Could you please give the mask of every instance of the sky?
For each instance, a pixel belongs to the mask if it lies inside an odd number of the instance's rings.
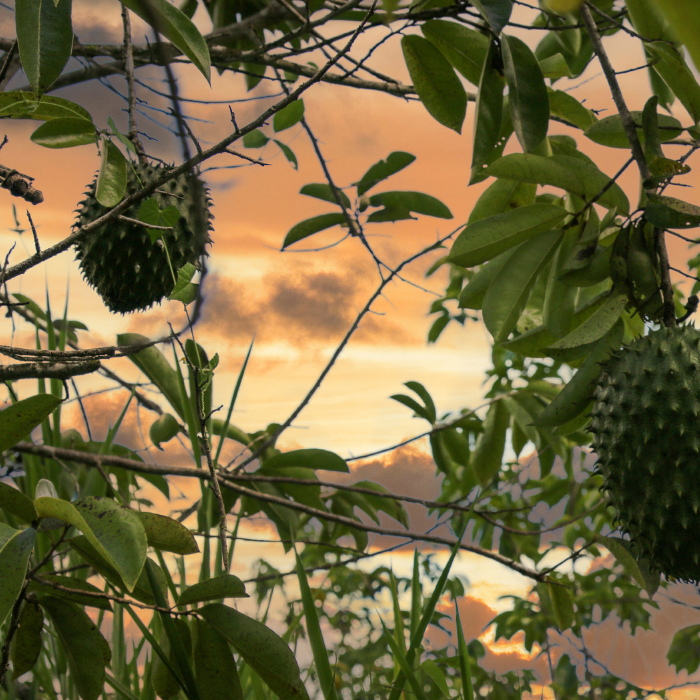
[[[300,169],[294,170],[274,144],[250,153],[267,164],[204,172],[214,202],[215,228],[203,289],[205,301],[196,336],[211,356],[217,351],[222,359],[215,378],[215,405],[227,405],[250,342],[256,340],[232,420],[249,432],[286,419],[314,384],[345,333],[380,281],[374,263],[357,239],[317,252],[280,252],[285,233],[300,220],[330,211],[331,206],[298,194],[304,184],[324,181],[321,168],[300,125],[277,136],[296,153]],[[490,337],[481,323],[451,324],[436,345],[427,345],[428,307],[445,286],[445,268],[426,280],[425,271],[441,254],[435,251],[406,268],[406,282],[391,283],[359,328],[311,402],[280,441],[281,448],[320,447],[351,457],[387,447],[424,431],[428,427],[391,399],[411,379],[425,384],[442,414],[482,404],[484,372],[490,363]],[[306,116],[337,184],[343,188],[358,180],[369,167],[393,151],[410,151],[417,161],[387,182],[387,189],[418,190],[440,198],[452,211],[452,220],[425,218],[368,228],[368,239],[381,259],[392,266],[462,225],[485,185],[468,186],[474,107],[470,102],[461,135],[436,123],[419,102],[323,84],[305,94]],[[70,233],[76,206],[100,163],[94,146],[86,146],[66,151],[44,149],[28,140],[35,123],[3,122],[8,137],[0,161],[33,177],[46,202],[30,211],[44,249]],[[70,318],[85,322],[90,331],[80,336],[84,347],[114,344],[116,333],[137,332],[154,338],[183,323],[180,305],[171,301],[139,315],[111,315],[81,278],[71,251],[13,282],[11,289],[41,302],[48,286],[54,314],[61,314],[68,290]],[[654,632],[631,635],[598,627],[590,643],[606,647],[611,668],[644,685],[671,682],[673,674],[659,654],[683,620],[669,604],[654,615]],[[461,555],[456,568],[472,582],[468,598],[460,604],[468,638],[480,635],[492,616],[507,605],[499,596],[529,590],[526,579],[473,555]],[[440,492],[426,441],[382,457],[351,464],[351,480],[372,479],[397,492],[431,498]],[[121,20],[116,0],[75,4],[75,32],[82,43],[120,41]],[[232,100],[275,93],[275,86],[265,84],[247,96],[241,76],[213,74],[211,89],[196,70],[178,69],[182,95],[197,100]],[[56,93],[88,107],[97,125],[106,127],[109,115],[126,132],[125,101],[107,87],[92,82]],[[0,195],[0,254],[16,242],[11,264],[33,252],[23,201]],[[145,139],[148,151],[172,161],[180,157],[172,138],[157,122],[169,124],[164,102],[142,87],[138,96],[151,104],[141,110],[140,127],[155,140]],[[206,147],[231,131],[228,104],[188,104],[184,111],[201,144]],[[606,115],[614,105],[595,61],[579,81],[558,84]],[[109,392],[85,400],[95,437],[103,436],[126,402],[125,392]],[[253,560],[261,555],[284,570],[291,567],[275,545],[239,544],[233,571],[244,578]],[[530,662],[517,643],[496,642],[485,632],[490,649],[486,662],[501,670]],[[645,61],[637,44],[618,34],[606,44],[617,70],[637,67]],[[409,83],[396,37],[377,53],[372,67]],[[630,109],[641,109],[650,93],[644,71],[619,76]],[[627,153],[596,146],[578,134],[579,145],[610,175],[627,159]],[[137,446],[152,417],[131,411],[119,439]],[[271,103],[272,98],[230,104],[242,126]],[[319,248],[339,241],[337,228],[296,246],[300,249]],[[679,266],[689,256],[685,242],[669,240],[672,264]],[[149,86],[163,90],[162,72],[147,67],[137,74]],[[390,558],[396,571],[409,571],[412,553],[406,548]],[[433,524],[420,509],[410,509],[412,530],[423,530]],[[633,202],[639,185],[632,167],[620,181]],[[13,35],[12,14],[0,6],[0,34]],[[12,340],[16,345],[32,344],[30,329],[18,324]],[[109,365],[128,378],[137,379],[137,371],[127,359]],[[151,450],[150,458],[182,464],[183,454],[171,447],[162,457]],[[84,432],[78,407],[74,402],[65,416]],[[240,160],[228,155],[215,158],[213,166],[242,165]],[[144,26],[134,19],[134,42],[142,41]],[[106,82],[123,94],[124,80],[115,76]],[[272,530],[255,526],[247,534],[270,537]],[[27,83],[19,73],[8,86],[16,90]],[[24,234],[14,233],[13,203]],[[195,17],[204,33],[210,29],[202,12]],[[355,49],[360,56],[370,47],[362,38]],[[372,547],[386,546],[386,538],[374,537]],[[111,385],[94,378],[93,390]],[[549,133],[570,133],[554,123]],[[4,319],[5,343],[13,331]],[[172,507],[184,508],[189,492]],[[683,180],[693,186],[698,171]],[[689,121],[680,107],[674,115]],[[677,593],[695,600],[685,588]]]

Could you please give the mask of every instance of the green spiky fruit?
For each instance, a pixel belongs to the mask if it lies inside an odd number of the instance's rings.
[[[700,332],[692,327],[661,328],[638,340],[606,361],[596,390],[590,431],[594,434],[593,446],[598,457],[597,468],[605,479],[603,487],[617,513],[617,522],[630,537],[637,555],[655,570],[684,581],[700,582]]]
[[[209,234],[211,217],[208,193],[201,180],[192,174],[183,174],[165,184],[152,195],[162,211],[175,205],[181,216],[172,229],[163,233],[163,241],[152,242],[145,226],[120,219],[114,220],[93,231],[76,245],[76,255],[84,278],[101,296],[105,304],[112,312],[126,313],[147,308],[160,301],[172,292],[174,284],[173,273],[189,262],[198,265],[210,241]],[[137,191],[164,173],[164,166],[141,163],[129,168],[127,195]],[[95,220],[110,211],[95,199],[96,182],[92,181],[80,206],[75,226],[79,227]],[[123,212],[123,216],[138,220],[140,203]]]

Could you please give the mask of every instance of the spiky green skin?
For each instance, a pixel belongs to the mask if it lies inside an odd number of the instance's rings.
[[[148,308],[170,294],[175,284],[164,246],[159,243],[152,243],[146,227],[121,220],[114,220],[89,234],[76,245],[76,255],[84,278],[100,295],[111,312],[127,313]],[[164,232],[163,237],[174,272],[187,263],[198,264],[210,240],[210,201],[203,183],[193,175],[181,175],[158,188],[167,194],[157,192],[150,196],[156,198],[162,210],[174,204],[182,215],[173,230]],[[81,202],[75,226],[79,227],[95,220],[110,210],[95,200],[95,180],[88,187],[85,199]],[[137,164],[134,171],[129,167],[127,195],[137,191],[163,173],[164,165]],[[139,203],[126,210],[122,215],[137,220]]]
[[[594,435],[593,446],[598,457],[597,468],[605,478],[604,487],[617,513],[617,522],[630,536],[640,558],[646,560],[652,569],[684,581],[700,582],[700,332],[691,326],[661,329],[639,339],[607,361],[597,386],[590,430]]]

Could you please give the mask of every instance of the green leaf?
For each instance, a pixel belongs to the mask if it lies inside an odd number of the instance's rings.
[[[619,115],[612,115],[596,122],[584,132],[589,139],[601,145],[617,148],[629,149],[630,146]],[[659,124],[659,137],[662,143],[675,139],[681,134],[683,130],[679,121],[667,115],[659,114],[658,118]],[[631,115],[637,128],[637,134],[643,144],[644,140],[642,129],[642,111],[631,111]]]
[[[158,348],[152,346],[128,356],[130,360],[139,368],[158,389],[170,403],[180,418],[185,419],[180,398],[177,374],[163,354]],[[117,334],[117,342],[119,346],[132,345],[149,342],[150,338],[134,333]]]
[[[483,192],[472,209],[468,220],[469,224],[505,211],[534,203],[535,201],[536,185],[510,180],[496,180]]]
[[[176,418],[168,413],[164,413],[152,424],[149,430],[149,436],[154,445],[158,448],[162,450],[160,446],[162,443],[167,442],[176,436],[182,429]]]
[[[90,543],[107,562],[117,571],[129,591],[133,591],[142,569],[146,558],[147,541],[145,532],[137,515],[132,511],[107,498],[88,497],[78,500],[73,504],[60,499],[48,497],[39,497],[33,502],[40,517],[47,517],[61,520],[72,525],[82,532]]]
[[[70,600],[82,606],[92,607],[111,612],[112,608],[108,600],[80,594],[86,591],[103,595],[104,591],[85,581],[72,577],[48,573],[41,573],[39,580],[35,578],[29,582],[27,590],[31,592],[45,594]],[[59,590],[45,585],[41,585],[41,581],[57,584],[72,590],[69,591]]]
[[[479,85],[483,64],[489,49],[489,39],[482,33],[458,23],[435,19],[421,24],[421,30],[425,36],[465,78],[475,86]]]
[[[105,678],[104,638],[85,611],[72,602],[51,596],[41,597],[40,604],[50,617],[67,658],[71,673],[71,678],[75,684],[82,700],[96,700],[102,692]]]
[[[196,271],[195,266],[191,263],[187,263],[177,271],[177,280],[171,293],[168,297],[169,300],[177,300],[186,305],[192,302],[197,298],[199,289],[199,284],[190,282]]]
[[[684,627],[676,632],[666,657],[671,665],[675,666],[677,673],[685,669],[690,675],[695,672],[700,664],[700,624]]]
[[[403,169],[415,161],[416,157],[411,154],[406,152],[397,151],[389,154],[386,160],[381,160],[373,165],[368,170],[356,184],[358,197],[362,195],[377,184]]]
[[[629,213],[629,201],[619,185],[611,182],[610,178],[594,166],[573,157],[561,155],[545,157],[539,155],[514,153],[500,158],[485,171],[487,175],[505,179],[513,179],[543,185],[549,185],[563,189],[588,201],[597,195],[604,187],[609,189],[596,201],[610,209],[617,206],[619,213],[626,215]]]
[[[382,206],[389,210],[396,209],[440,218],[449,219],[454,218],[449,209],[438,199],[429,195],[420,192],[404,191],[381,192],[371,196],[369,200],[371,206],[377,207]]]
[[[247,148],[260,148],[266,145],[269,139],[263,132],[258,129],[249,132],[243,136],[243,145]]]
[[[404,57],[412,82],[420,100],[432,116],[443,125],[460,133],[466,113],[467,98],[465,90],[449,62],[431,42],[416,35],[407,35],[402,38],[401,43]]]
[[[62,403],[62,399],[52,394],[39,394],[15,403],[0,412],[0,452],[8,449],[26,437]]]
[[[22,67],[35,93],[41,94],[48,90],[61,73],[71,55],[73,42],[73,31],[71,21],[72,0],[64,0],[57,4],[50,0],[15,0],[15,17],[17,40]]]
[[[671,0],[652,0],[652,4],[663,16],[669,23],[674,35],[687,46],[696,68],[700,68],[700,45],[696,39],[700,34],[700,7],[693,3],[685,3],[679,4]],[[655,36],[651,38],[668,38],[666,37]]]
[[[209,82],[210,80],[210,56],[206,42],[193,22],[179,9],[165,0],[121,0],[122,4],[136,14],[170,41],[185,54],[200,71]]]
[[[249,596],[246,592],[244,583],[236,576],[229,574],[223,574],[212,578],[201,581],[185,589],[181,594],[177,603],[177,607],[203,602],[228,598],[244,598]]]
[[[392,656],[399,667],[403,676],[408,682],[412,690],[411,695],[419,700],[427,700],[427,697],[419,680],[417,679],[411,664],[407,662],[406,655],[397,642],[392,634],[387,628],[380,616],[380,620],[384,629],[384,637],[391,651]]]
[[[479,435],[475,448],[470,457],[470,463],[481,484],[485,486],[491,482],[501,468],[505,446],[506,432],[509,426],[510,417],[505,404],[501,401],[495,401],[489,408],[483,423],[483,432]]]
[[[32,502],[27,496],[17,489],[10,486],[10,485],[0,481],[0,508],[26,522],[31,522],[38,517]],[[0,436],[4,434],[4,430],[0,427]],[[0,413],[0,426],[2,425],[2,413]],[[47,394],[38,396],[52,396]]]
[[[28,528],[22,531],[17,532],[5,542],[0,550],[0,626],[5,621],[22,589],[30,556],[33,550],[37,531],[32,528]]]
[[[53,119],[39,126],[30,137],[33,142],[39,145],[50,148],[67,148],[96,143],[98,139],[96,129],[92,122],[82,118],[69,117]]]
[[[460,672],[463,690],[463,696],[464,700],[474,700],[473,688],[471,674],[471,663],[468,649],[464,637],[463,627],[460,619],[459,606],[455,605],[456,621],[456,627],[458,642],[457,649],[460,665]]]
[[[176,520],[159,514],[141,511],[133,511],[138,518],[146,533],[148,545],[157,549],[183,555],[198,553],[199,548],[190,530]]]
[[[489,24],[495,33],[499,34],[503,28],[507,25],[511,15],[513,7],[513,0],[475,0],[472,4],[476,7],[484,18]]]
[[[497,275],[486,292],[483,302],[483,319],[486,326],[493,336],[496,344],[506,340],[515,327],[527,303],[538,277],[554,253],[562,237],[561,230],[553,230],[538,235],[520,246],[516,255],[511,256]]]
[[[614,557],[618,564],[622,566],[626,574],[636,581],[640,587],[646,591],[651,599],[658,587],[658,576],[655,577],[656,581],[645,575],[636,559],[630,551],[630,542],[617,537],[606,537],[598,534],[595,538],[597,542],[603,545]]]
[[[274,139],[273,140],[280,148],[287,159],[291,164],[295,170],[298,170],[298,161],[292,149],[282,142],[278,140]]]
[[[665,42],[660,41],[651,43],[645,43],[645,48],[655,61],[654,68],[678,98],[696,124],[700,121],[700,86],[684,59],[682,53]]]
[[[547,589],[558,628],[562,632],[571,627],[574,621],[574,604],[572,596],[568,588],[554,583],[547,582]]]
[[[280,453],[269,458],[264,461],[265,468],[269,470],[291,467],[302,467],[313,470],[322,470],[349,473],[347,464],[344,459],[332,452],[321,449],[309,448]]]
[[[681,229],[694,228],[700,226],[700,207],[675,198],[649,192],[648,197],[648,202],[645,212],[645,218],[653,225],[663,229]]]
[[[621,315],[628,300],[626,294],[613,292],[609,296],[603,305],[599,308],[585,321],[565,337],[549,346],[550,349],[565,349],[574,348],[594,342],[605,335],[614,325]]]
[[[34,667],[42,648],[42,637],[44,618],[43,612],[37,603],[33,601],[27,601],[22,610],[19,620],[19,626],[12,641],[11,652],[11,657],[13,672],[12,680],[15,680]]]
[[[510,110],[515,132],[522,147],[525,152],[532,152],[537,148],[547,135],[550,113],[548,91],[538,61],[527,45],[515,37],[503,35],[501,44],[506,82],[508,86]]]
[[[245,661],[281,700],[310,700],[301,678],[298,665],[291,650],[279,636],[263,624],[225,605],[213,603],[198,609],[197,613],[206,620],[221,633]]]
[[[568,93],[563,91],[548,88],[550,112],[550,116],[556,116],[565,120],[571,124],[584,131],[594,125],[598,120],[594,113],[585,107],[575,98]]]
[[[196,680],[200,696],[209,700],[243,700],[244,696],[235,661],[226,638],[217,631],[214,627],[204,620],[196,618],[193,620],[194,644],[194,661]]]
[[[109,126],[112,131],[114,136],[130,151],[135,154],[137,153],[136,148],[130,139],[117,128],[111,116],[107,120]]]
[[[459,298],[459,308],[467,308],[475,310],[481,310],[486,293],[493,281],[509,259],[519,247],[515,247],[510,250],[503,253],[481,267],[465,286],[462,291]]]
[[[568,64],[561,53],[558,53],[539,60],[540,68],[545,78],[550,78],[553,82],[563,77],[572,78],[572,74]],[[550,108],[552,108],[551,101],[551,92],[550,95]]]
[[[276,133],[290,128],[298,123],[303,119],[305,107],[303,99],[299,99],[290,103],[274,115],[273,120],[273,128]]]
[[[60,97],[43,95],[39,99],[33,92],[19,91],[11,91],[7,92],[0,92],[0,118],[47,120],[59,118],[77,118],[92,121],[90,113],[80,105]]]
[[[110,208],[116,206],[123,198],[126,191],[127,181],[127,162],[120,150],[109,140],[104,140],[102,144],[101,164],[98,176],[95,196],[98,202],[104,206]]]
[[[562,207],[544,203],[537,203],[511,210],[468,224],[455,241],[448,257],[449,262],[464,267],[470,267],[488,261],[504,251],[533,237],[539,233],[555,228],[568,214]]]
[[[282,248],[284,249],[290,245],[321,231],[346,222],[345,216],[341,213],[329,213],[307,219],[297,224],[290,229],[284,240]]]
[[[338,205],[331,186],[325,183],[313,183],[305,185],[300,189],[300,193],[315,198]],[[346,194],[339,189],[336,189],[338,195],[346,208],[350,208],[351,204],[349,199]]]

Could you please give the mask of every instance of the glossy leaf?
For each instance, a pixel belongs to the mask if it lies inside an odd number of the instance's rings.
[[[17,532],[5,542],[0,550],[0,626],[4,621],[11,610],[23,586],[30,556],[33,550],[37,531],[32,528],[28,528],[22,531]]]
[[[98,139],[95,126],[91,121],[80,118],[67,117],[54,119],[46,122],[37,128],[30,137],[33,142],[39,145],[50,148],[68,148],[96,143]]]
[[[521,207],[469,224],[457,237],[448,257],[449,262],[464,267],[470,267],[488,261],[504,251],[535,236],[537,234],[555,228],[568,214],[562,207],[544,203],[538,203]]]
[[[458,23],[435,19],[421,24],[421,30],[426,38],[434,44],[460,74],[475,86],[479,85],[482,70],[489,46],[489,39],[482,33]]]
[[[248,596],[245,590],[245,586],[239,578],[230,574],[223,574],[212,578],[201,581],[185,589],[181,594],[178,600],[177,606],[180,607],[196,603],[229,598],[243,598]]]
[[[303,99],[299,99],[290,103],[274,115],[273,120],[273,128],[276,133],[290,128],[300,122],[304,116],[304,104]]]
[[[629,149],[630,146],[619,115],[612,115],[599,120],[585,131],[585,135],[594,142],[609,147]],[[675,139],[683,132],[680,122],[676,119],[667,115],[659,114],[658,118],[659,122],[659,137],[662,143]],[[644,141],[642,129],[642,111],[631,111],[631,115],[637,128],[637,133],[641,141]]]
[[[73,32],[71,18],[72,0],[63,0],[59,4],[49,0],[15,0],[15,17],[17,40],[22,67],[35,93],[41,94],[48,90],[61,73],[71,55],[73,42]]]
[[[159,33],[170,41],[187,56],[200,71],[209,82],[211,62],[208,47],[206,42],[193,22],[179,9],[165,0],[121,0],[122,4],[136,14]]]
[[[548,93],[538,61],[527,45],[518,38],[503,35],[502,40],[502,51],[505,76],[509,91],[510,112],[515,132],[523,149],[527,153],[532,152],[537,148],[547,135],[550,114]]]
[[[266,469],[270,470],[291,467],[302,467],[314,470],[322,470],[340,472],[349,472],[348,466],[344,459],[334,453],[327,450],[312,448],[284,452],[273,456],[265,460],[264,465]]]
[[[148,546],[161,550],[183,555],[191,554],[199,552],[199,548],[190,530],[177,520],[155,513],[140,511],[132,511],[138,518],[146,533]]]
[[[127,181],[127,162],[120,150],[110,140],[104,140],[102,146],[101,163],[98,177],[95,197],[100,204],[110,208],[116,206],[123,198],[126,191]]]
[[[449,219],[454,218],[449,209],[438,199],[429,195],[419,192],[403,191],[381,192],[371,196],[369,200],[371,206],[379,207],[382,206],[389,210],[404,210],[408,212],[426,215],[440,218]]]
[[[381,160],[370,167],[369,169],[356,184],[358,197],[362,195],[382,181],[402,170],[415,161],[416,157],[409,153],[400,151],[391,152],[385,160]]]
[[[694,228],[700,226],[700,207],[672,197],[648,193],[648,202],[645,212],[646,219],[655,226],[665,229],[681,229]]]
[[[13,680],[15,680],[34,667],[42,648],[42,637],[44,618],[42,610],[35,601],[27,601],[24,605],[19,620],[19,626],[12,641],[11,652],[11,658],[13,670]]]
[[[483,321],[494,338],[494,342],[498,343],[506,339],[514,329],[526,305],[538,277],[551,258],[560,242],[562,234],[558,229],[540,234],[524,243],[518,248],[517,255],[512,255],[498,273],[486,292],[483,303]]]
[[[495,401],[489,408],[483,423],[483,431],[479,436],[474,450],[471,456],[470,462],[480,482],[484,486],[488,485],[501,468],[505,446],[506,434],[509,424],[509,415],[505,405],[500,401]]]
[[[560,188],[577,195],[586,200],[592,200],[604,187],[609,188],[596,200],[608,208],[617,207],[619,214],[629,214],[629,201],[618,183],[611,183],[610,178],[594,166],[575,158],[562,155],[555,155],[547,158],[539,155],[514,153],[500,158],[487,169],[486,174],[501,178],[508,178],[543,185],[549,185]]]
[[[314,198],[329,202],[333,204],[338,205],[331,186],[326,183],[313,183],[305,185],[300,189],[300,193]],[[338,196],[346,208],[350,208],[351,204],[349,199],[345,193],[341,190],[337,189]]]
[[[547,589],[557,625],[560,631],[564,631],[572,626],[574,619],[574,604],[572,596],[568,588],[557,584],[547,582]]]
[[[77,118],[92,121],[90,113],[83,107],[67,99],[50,95],[43,95],[39,98],[33,92],[19,91],[0,92],[0,118],[47,120],[61,118]]]
[[[28,583],[28,591],[36,593],[47,594],[52,596],[70,600],[82,606],[93,607],[110,612],[112,608],[108,600],[91,596],[81,595],[81,592],[88,592],[102,594],[104,591],[87,582],[77,578],[61,575],[42,572],[39,579],[35,578]],[[56,584],[71,591],[59,590],[47,585],[42,585],[41,581]]]
[[[467,98],[463,87],[449,62],[431,42],[416,35],[407,35],[402,38],[401,43],[404,57],[412,82],[420,100],[428,111],[437,121],[460,134],[466,112]]]
[[[193,652],[196,681],[201,697],[210,700],[243,700],[244,696],[235,661],[226,638],[205,620],[194,618],[193,623]]]
[[[39,394],[14,403],[0,412],[0,452],[8,449],[29,435],[31,431],[50,415],[62,402],[61,398],[51,394]],[[15,501],[19,500],[15,497]]]
[[[206,620],[222,634],[246,662],[281,700],[310,700],[301,678],[298,665],[291,650],[279,636],[263,624],[223,604],[209,604],[199,609],[198,614]]]
[[[290,229],[284,240],[282,248],[284,249],[290,245],[321,231],[346,222],[344,214],[340,213],[329,213],[307,219],[297,224]]]

